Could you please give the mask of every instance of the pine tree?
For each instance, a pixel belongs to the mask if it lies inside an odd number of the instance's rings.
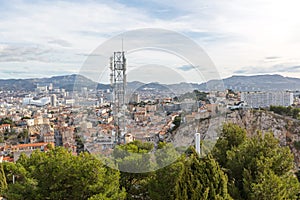
[[[151,154],[149,152],[154,148],[153,143],[149,143],[145,142],[145,143],[139,141],[135,141],[130,143],[116,146],[113,153],[113,157],[116,162],[116,165],[120,171],[121,176],[120,177],[120,186],[125,188],[127,195],[126,199],[141,199],[139,198],[147,199],[148,195],[148,184],[151,179],[153,175],[152,170]]]
[[[176,184],[183,171],[184,167],[184,157],[179,155],[179,154],[175,149],[172,144],[168,143],[159,143],[158,147],[158,151],[156,151],[155,155],[157,167],[156,165],[157,169],[154,174],[150,181],[149,186],[149,197],[153,200],[170,200],[175,199],[175,190]]]
[[[0,163],[0,195],[1,195],[5,192],[7,188],[7,184],[6,177],[4,172],[3,165],[4,164]]]
[[[280,147],[279,142],[271,133],[266,133],[265,135],[259,134],[248,139],[243,143],[237,147],[234,147],[231,151],[227,151],[227,167],[230,184],[230,194],[236,199],[296,199],[299,189],[299,184],[295,175],[291,172],[293,168],[293,156],[288,147]]]
[[[16,178],[15,184],[9,183],[8,190],[5,194],[5,197],[16,200],[21,199],[83,199],[87,200],[88,198],[99,199],[104,199],[115,200],[124,199],[126,194],[124,190],[120,190],[119,183],[120,174],[118,171],[108,168],[99,160],[87,153],[82,153],[77,156],[72,155],[72,153],[65,149],[61,148],[56,148],[46,152],[34,151],[29,158],[23,155],[16,163],[8,163],[4,166],[10,181],[13,174]]]
[[[221,167],[226,167],[227,157],[227,151],[231,150],[233,148],[238,146],[243,143],[246,139],[246,130],[242,128],[237,125],[230,123],[226,123],[228,124],[224,124],[221,131],[220,136],[214,148],[213,149],[212,153],[215,159],[217,160]]]
[[[227,188],[227,177],[221,169],[217,162],[209,155],[203,158],[199,158],[195,150],[191,155],[186,161],[184,170],[180,177],[180,178],[176,185],[176,190],[175,199],[180,200],[217,199],[232,199],[228,193]]]
[[[262,172],[259,172],[256,181],[251,185],[250,190],[249,199],[253,200],[257,200],[257,199],[261,200],[280,199],[298,199],[297,196],[299,189],[299,185],[298,180],[294,178],[294,176],[290,173],[286,174],[283,176],[279,176],[275,174],[272,170],[268,169],[267,169]]]

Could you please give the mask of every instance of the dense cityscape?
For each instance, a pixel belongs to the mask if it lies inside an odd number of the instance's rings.
[[[250,120],[255,121],[264,120],[256,130],[266,131],[265,134],[271,130],[281,146],[287,146],[291,149],[294,156],[293,161],[295,170],[300,166],[300,152],[299,138],[292,132],[297,130],[297,126],[291,133],[289,116],[299,121],[300,108],[299,91],[236,91],[229,89],[222,91],[202,91],[194,90],[176,93],[167,88],[163,89],[157,84],[151,88],[148,84],[135,90],[128,88],[125,97],[126,106],[124,130],[120,131],[120,124],[115,123],[118,118],[114,114],[114,89],[91,89],[87,87],[82,87],[71,90],[55,86],[53,82],[46,83],[38,84],[30,91],[19,90],[11,91],[1,90],[0,103],[1,162],[6,163],[18,163],[24,161],[18,161],[24,154],[30,157],[34,152],[49,153],[60,147],[66,150],[73,156],[80,157],[84,152],[97,157],[106,156],[119,166],[114,168],[135,174],[150,171],[173,164],[185,150],[195,145],[194,133],[198,130],[202,139],[202,154],[207,154],[206,146],[211,141],[217,141],[216,146],[220,145],[219,141],[223,134],[218,131],[225,123],[240,124],[243,120],[248,120],[245,129],[250,135],[253,130]],[[127,145],[135,145],[139,148],[152,149],[157,159],[160,158],[161,145],[169,143],[177,149],[171,160],[161,163],[157,160],[154,168],[142,165],[134,165],[130,162],[125,165],[120,159],[118,151],[129,151]],[[134,189],[121,181],[120,186],[126,188],[128,199],[139,199],[134,193],[143,191]],[[282,120],[275,115],[279,114],[287,117],[287,124],[278,127]],[[256,119],[255,115],[262,112],[266,113],[264,119]],[[20,194],[19,190],[13,189],[6,195]],[[12,183],[21,181],[14,176]],[[218,154],[215,149],[210,149],[214,154]],[[133,157],[134,162],[138,162],[138,158]],[[65,154],[60,153],[52,155],[60,156]],[[168,160],[169,153],[163,156]],[[139,186],[144,187],[142,183],[138,182]],[[248,113],[254,115],[247,118]],[[242,114],[244,119],[239,119]],[[274,122],[268,125],[268,121]],[[119,193],[122,197],[125,193]],[[144,196],[150,195],[140,193]],[[145,147],[146,143],[150,147]],[[222,117],[223,121],[219,121]]]
[[[0,200],[300,200],[300,30],[300,1],[295,0],[223,1],[213,0],[167,1],[149,0],[145,1],[103,0],[76,1],[68,0],[22,0],[0,1]]]
[[[63,88],[55,87],[54,82],[42,85],[37,84],[34,91],[1,91],[0,102],[1,128],[1,153],[4,160],[16,162],[21,152],[25,152],[28,156],[35,149],[47,150],[47,145],[62,146],[70,150],[75,154],[83,151],[96,152],[103,152],[111,150],[115,144],[117,128],[114,122],[112,98],[113,94],[111,89],[101,90],[93,90],[83,86],[80,91],[67,91]],[[208,118],[215,115],[241,109],[263,109],[271,106],[297,106],[299,102],[299,92],[277,91],[241,92],[232,90],[208,92],[194,90],[184,94],[170,94],[170,91],[151,88],[143,88],[126,97],[128,104],[126,116],[126,132],[122,142],[130,143],[134,140],[147,141],[171,141],[171,134],[177,128],[176,121],[188,123],[193,120]]]

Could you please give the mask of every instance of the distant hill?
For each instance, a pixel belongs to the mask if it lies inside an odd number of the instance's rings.
[[[48,85],[53,82],[54,87],[63,88],[67,90],[67,91],[71,91],[75,88],[80,90],[82,87],[86,87],[90,89],[111,89],[110,84],[105,84],[97,83],[81,75],[72,74],[74,75],[54,76],[50,78],[46,78],[18,79],[14,79],[0,80],[0,90],[13,90],[34,91],[37,85]],[[224,84],[225,89],[230,89],[242,91],[282,90],[300,90],[300,79],[296,78],[284,77],[280,75],[258,75],[254,76],[233,76],[222,80]],[[210,85],[210,88],[214,88],[214,84],[215,85],[221,81],[212,80],[201,84],[189,83],[168,84],[152,83],[148,83],[146,84],[138,81],[128,82],[128,88],[132,90],[143,90],[147,89],[158,90],[166,90],[178,93],[184,93],[195,89],[205,91],[207,90],[207,85]]]
[[[300,90],[300,79],[297,78],[285,77],[276,74],[274,75],[266,75],[244,76],[232,76],[228,78],[223,79],[224,89],[232,89],[238,91],[275,91],[294,90],[292,91]],[[189,91],[195,89],[203,91],[208,91],[207,87],[209,84],[209,88],[213,89],[220,85],[220,80],[211,80],[206,83],[198,84],[191,83],[193,84],[184,83],[167,85],[174,90]]]
[[[77,88],[81,89],[81,87],[94,88],[102,88],[106,89],[110,87],[109,85],[101,84],[99,84],[81,75],[71,74],[73,75],[55,76],[48,78],[41,78],[19,79],[14,79],[0,80],[0,90],[17,90],[30,91],[34,91],[37,85],[45,85],[49,86],[51,82],[55,88],[63,88],[67,90],[68,91],[73,91],[74,87]]]
[[[300,90],[300,79],[296,78],[284,77],[280,75],[258,75],[254,76],[234,76],[227,78],[223,80],[225,88],[237,90],[242,91],[268,91],[289,90]]]

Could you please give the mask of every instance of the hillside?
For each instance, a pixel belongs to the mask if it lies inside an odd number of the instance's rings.
[[[44,85],[48,85],[49,83],[53,83],[54,87],[63,88],[69,91],[73,91],[74,87],[79,89],[82,87],[86,87],[92,89],[110,89],[110,84],[97,83],[81,75],[72,74],[74,75],[56,76],[50,78],[46,78],[18,79],[12,79],[0,80],[0,90],[16,90],[33,91],[36,87],[37,84]],[[226,89],[230,89],[242,91],[250,91],[273,90],[300,90],[300,79],[296,78],[284,77],[280,75],[257,75],[255,76],[234,76],[224,79],[223,78],[224,88]],[[150,88],[154,90],[163,90],[170,91],[176,93],[184,93],[195,89],[205,91],[207,91],[207,84],[213,89],[215,85],[219,85],[220,81],[218,80],[211,80],[206,83],[196,84],[198,83],[180,83],[172,84],[150,83],[144,83],[136,81],[130,82],[128,84],[128,88],[132,90],[142,90],[146,88]]]
[[[67,90],[68,91],[72,91],[74,88],[74,86],[79,88],[83,87],[94,88],[98,87],[103,88],[109,88],[109,86],[101,84],[97,84],[97,83],[81,75],[71,74],[73,75],[55,76],[48,78],[42,78],[20,79],[14,79],[0,80],[0,90],[17,90],[30,91],[34,91],[37,85],[48,85],[53,82],[54,87],[59,88],[63,88]]]
[[[276,75],[267,75],[245,76],[232,76],[223,80],[225,88],[230,89],[242,91],[256,91],[269,90],[273,91],[280,90],[300,90],[300,79],[296,78],[286,77],[279,75],[274,74]],[[202,84],[198,87],[202,89],[206,88],[205,84]],[[216,81],[212,80],[213,81],[208,81],[208,83],[213,85]]]
[[[226,117],[226,121],[234,123],[246,129],[249,136],[257,133],[257,131],[262,131],[263,133],[268,132],[272,132],[275,137],[279,139],[282,146],[289,146],[295,157],[295,160],[297,164],[297,167],[300,167],[300,148],[295,144],[299,143],[300,139],[299,134],[300,136],[300,120],[293,119],[289,117],[281,116],[283,115],[274,114],[273,112],[258,110],[241,110],[228,113]]]

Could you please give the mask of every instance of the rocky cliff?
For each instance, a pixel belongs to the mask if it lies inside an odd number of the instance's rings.
[[[273,132],[274,136],[278,138],[282,146],[289,146],[291,150],[295,156],[295,161],[298,167],[300,167],[300,148],[295,145],[300,139],[300,121],[289,117],[279,115],[269,111],[259,110],[237,110],[232,112],[227,113],[226,120],[227,122],[231,122],[237,124],[242,127],[246,129],[249,136],[256,134],[259,130],[263,133],[268,132]]]

